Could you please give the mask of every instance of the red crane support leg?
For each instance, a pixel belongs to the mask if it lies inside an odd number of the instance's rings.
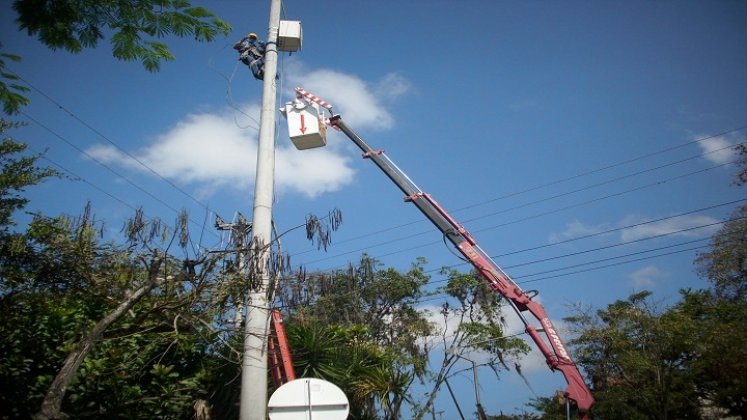
[[[272,312],[272,325],[270,338],[268,341],[268,366],[274,385],[277,388],[286,383],[295,379],[295,373],[286,334],[282,322],[282,317],[279,310],[275,309]]]

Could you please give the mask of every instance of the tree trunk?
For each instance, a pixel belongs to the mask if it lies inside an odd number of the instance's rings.
[[[130,295],[106,316],[96,323],[89,333],[80,340],[74,350],[68,355],[46,394],[39,412],[34,416],[34,420],[48,420],[67,419],[66,415],[61,412],[61,406],[68,386],[74,377],[82,362],[94,346],[101,338],[108,327],[119,319],[143,297],[162,282],[157,276],[164,257],[157,256],[150,262],[148,282]]]

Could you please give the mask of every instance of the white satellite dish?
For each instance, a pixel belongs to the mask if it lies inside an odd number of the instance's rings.
[[[268,404],[268,412],[270,420],[345,420],[349,413],[349,402],[343,391],[332,383],[317,378],[300,378],[284,384],[273,393]]]

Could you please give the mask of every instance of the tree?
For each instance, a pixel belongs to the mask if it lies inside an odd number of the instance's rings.
[[[166,44],[157,40],[173,35],[180,37],[192,36],[197,41],[212,41],[218,35],[229,35],[231,27],[205,8],[192,6],[188,0],[107,1],[93,0],[69,1],[45,0],[14,0],[13,7],[18,14],[17,22],[22,30],[26,30],[29,35],[36,35],[41,42],[53,50],[60,48],[76,54],[86,48],[96,47],[107,33],[111,33],[112,55],[121,60],[140,60],[147,71],[159,71],[161,62],[175,59]]]
[[[124,247],[99,243],[90,212],[86,210],[79,219],[35,217],[26,233],[15,234],[14,245],[4,257],[2,291],[0,302],[5,322],[2,327],[3,347],[7,352],[0,365],[0,377],[21,379],[1,382],[14,385],[8,394],[21,397],[3,404],[20,418],[30,418],[29,407],[41,406],[36,418],[63,418],[62,410],[75,416],[114,413],[129,413],[147,417],[184,416],[191,412],[194,402],[206,396],[208,388],[201,382],[210,376],[201,366],[213,356],[209,353],[212,332],[201,324],[203,318],[210,319],[211,308],[201,304],[207,287],[211,285],[206,276],[213,271],[210,262],[205,260],[203,269],[195,275],[184,271],[180,260],[168,254],[169,246],[152,247],[155,238],[165,238],[168,242],[181,235],[170,235],[157,219],[144,221],[139,212],[127,227],[129,244]],[[113,378],[108,372],[118,372]]]
[[[695,354],[698,337],[692,332],[697,330],[697,323],[685,313],[675,310],[661,311],[650,299],[650,292],[642,292],[608,305],[607,309],[594,312],[579,309],[577,315],[567,318],[579,336],[570,343],[577,346],[577,361],[591,377],[596,401],[594,414],[603,418],[646,419],[699,418],[700,404],[696,390],[696,379],[690,367]]]
[[[40,155],[25,156],[17,157],[26,151],[27,146],[16,142],[9,138],[3,138],[0,142],[0,164],[2,168],[0,175],[0,230],[4,232],[13,224],[11,217],[13,213],[25,207],[28,201],[22,194],[27,187],[37,184],[49,177],[59,175],[54,169],[36,166]],[[4,136],[5,132],[15,126],[0,117],[0,136]]]
[[[747,354],[747,331],[743,328],[747,323],[747,206],[741,206],[712,238],[710,250],[699,254],[695,262],[697,272],[714,286],[712,290],[684,291],[682,301],[678,306],[679,310],[698,321],[698,356],[692,364],[698,378],[698,389],[704,402],[726,410],[728,414],[747,417],[747,371],[745,361]],[[747,183],[747,147],[741,143],[737,148],[741,168],[736,177],[735,184],[740,187]]]
[[[19,76],[9,72],[6,68],[5,60],[17,62],[21,60],[20,56],[14,54],[4,53],[0,53],[0,102],[3,106],[3,110],[7,115],[12,115],[17,113],[21,106],[27,105],[29,101],[23,94],[29,91],[29,88],[18,84]],[[2,48],[2,43],[0,43],[0,51]]]
[[[720,230],[712,237],[710,250],[704,253],[699,254],[695,262],[699,274],[704,278],[712,282],[714,286],[714,292],[718,298],[736,301],[747,301],[747,206],[741,206],[732,216],[730,221],[726,222]]]
[[[605,418],[653,419],[714,417],[724,415],[747,417],[747,372],[744,361],[747,354],[747,333],[744,329],[747,317],[747,205],[736,210],[732,216],[712,238],[710,250],[698,255],[695,261],[696,271],[713,285],[710,289],[681,291],[681,300],[668,308],[660,309],[652,302],[650,292],[642,292],[608,305],[606,310],[594,310],[590,308],[577,308],[576,315],[568,319],[579,337],[571,343],[578,346],[578,362],[591,375],[596,399],[595,414]],[[736,147],[740,157],[741,168],[736,177],[735,185],[744,185],[747,180],[747,149],[743,144]],[[535,408],[546,410],[548,406],[541,404]]]
[[[426,261],[420,257],[406,273],[383,268],[380,263],[364,254],[358,265],[330,273],[315,273],[281,283],[278,295],[281,306],[289,308],[286,324],[293,338],[291,345],[295,361],[301,375],[319,375],[342,387],[354,406],[354,418],[377,416],[384,418],[397,418],[403,404],[411,404],[415,417],[425,415],[446,378],[461,373],[453,368],[459,356],[448,352],[435,370],[430,372],[428,360],[433,348],[456,349],[461,354],[466,351],[477,351],[489,355],[482,366],[488,366],[497,374],[511,362],[511,368],[520,372],[520,365],[510,360],[528,351],[528,346],[520,339],[503,337],[503,319],[501,314],[500,297],[475,275],[449,271],[450,280],[446,287],[430,293],[423,291],[429,279],[423,268]],[[426,297],[445,292],[456,305],[443,305],[444,326],[440,328],[428,321],[430,313],[418,308]],[[433,382],[434,386],[422,405],[408,393],[414,379]],[[459,325],[455,331],[450,328],[455,323]],[[441,340],[434,343],[433,336]],[[352,373],[357,380],[351,381]]]
[[[397,419],[403,402],[408,401],[407,390],[412,380],[411,374],[399,368],[398,355],[372,342],[369,329],[359,326],[344,327],[339,325],[330,325],[324,326],[316,321],[288,322],[288,335],[294,361],[299,377],[312,377],[327,380],[337,385],[345,392],[350,402],[350,418],[355,419],[381,418],[386,419]]]
[[[696,326],[691,333],[695,338],[694,355],[688,366],[696,380],[695,385],[704,409],[710,411],[721,411],[724,415],[739,416],[747,419],[747,367],[745,360],[747,356],[747,333],[743,330],[747,322],[747,302],[721,298],[709,290],[683,291],[683,299],[672,309],[682,313],[686,317],[693,320]]]
[[[418,342],[432,331],[424,313],[417,310],[416,305],[425,294],[422,289],[428,279],[423,270],[424,260],[420,259],[405,274],[392,269],[381,269],[381,263],[365,255],[358,265],[329,273],[316,273],[281,283],[277,298],[282,306],[290,308],[286,323],[297,341],[291,343],[294,357],[302,365],[301,375],[314,373],[323,375],[344,390],[354,405],[355,418],[368,418],[377,414],[388,419],[398,417],[402,404],[410,400],[408,390],[413,380],[424,372],[427,356]]]
[[[39,412],[34,418],[41,419],[55,419],[61,417],[60,411],[67,387],[75,376],[81,364],[96,344],[102,339],[104,334],[111,325],[117,321],[139,301],[156,287],[166,281],[160,276],[161,268],[165,258],[157,253],[147,263],[147,278],[146,282],[123,299],[114,309],[101,319],[85,334],[68,355],[59,371],[46,393]]]
[[[513,370],[521,376],[521,365],[518,360],[521,355],[529,352],[529,346],[521,339],[514,337],[504,337],[506,321],[502,313],[501,296],[490,288],[483,278],[475,272],[465,274],[452,270],[443,269],[442,274],[448,276],[447,284],[436,292],[444,293],[451,298],[452,304],[445,300],[442,306],[443,323],[438,332],[439,345],[445,349],[441,362],[436,364],[437,370],[428,373],[427,377],[433,385],[426,402],[416,410],[415,418],[422,418],[430,409],[443,383],[453,376],[462,373],[455,368],[459,358],[464,358],[465,353],[475,352],[483,361],[476,366],[488,366],[498,379],[501,370]],[[455,329],[449,326],[456,324]]]
[[[25,229],[14,229],[13,214],[28,204],[21,191],[57,173],[37,165],[38,156],[18,156],[25,148],[7,138],[0,148],[0,181],[0,291],[0,404],[9,418],[31,418],[40,405],[39,418],[64,418],[63,411],[79,416],[125,415],[131,417],[186,417],[191,415],[195,402],[208,397],[213,382],[211,365],[216,353],[209,351],[214,335],[202,322],[211,319],[213,307],[203,304],[213,266],[209,259],[202,260],[202,269],[194,275],[184,271],[180,260],[168,252],[170,242],[180,239],[183,248],[189,235],[181,230],[171,230],[158,220],[146,220],[139,211],[123,231],[129,242],[123,247],[100,241],[100,227],[88,206],[77,219],[64,216],[52,218],[37,214]]]

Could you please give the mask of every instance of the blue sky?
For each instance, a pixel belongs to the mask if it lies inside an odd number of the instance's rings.
[[[692,262],[700,248],[744,197],[744,191],[731,185],[736,171],[728,145],[745,141],[747,119],[747,3],[741,1],[578,2],[450,1],[306,2],[286,0],[282,18],[303,21],[303,51],[281,57],[277,107],[293,97],[293,88],[299,85],[330,102],[368,143],[384,150],[419,185],[468,228],[480,244],[523,288],[540,290],[539,297],[556,322],[570,313],[570,304],[602,306],[646,288],[665,303],[677,298],[678,289],[707,287],[694,272]],[[141,206],[147,215],[173,221],[176,209],[188,209],[197,246],[217,249],[225,239],[211,228],[216,214],[230,221],[239,211],[251,217],[261,85],[238,60],[231,45],[248,31],[266,35],[269,2],[200,2],[233,25],[231,37],[206,44],[168,38],[175,59],[151,75],[139,63],[115,61],[107,41],[77,55],[47,49],[15,27],[9,1],[0,5],[0,38],[5,52],[23,55],[23,62],[8,65],[32,87],[31,103],[18,118],[31,123],[11,134],[82,180],[51,180],[30,190],[31,209],[51,214],[78,214],[87,199],[115,238],[124,219]],[[434,287],[444,283],[436,270],[445,265],[467,270],[413,206],[403,202],[400,191],[340,133],[331,132],[327,148],[295,151],[278,114],[275,220],[280,232],[301,224],[309,212],[322,216],[337,207],[345,219],[327,252],[319,251],[298,230],[285,236],[283,245],[295,265],[304,265],[309,271],[342,268],[366,252],[394,268],[405,269],[420,255],[427,259]],[[517,374],[503,373],[499,380],[488,369],[480,370],[481,393],[488,413],[519,410],[532,394]],[[564,387],[563,378],[528,358],[525,371],[534,390],[542,396]],[[473,392],[469,372],[454,382],[464,411],[472,410]],[[435,408],[454,419],[455,409],[444,389]]]

